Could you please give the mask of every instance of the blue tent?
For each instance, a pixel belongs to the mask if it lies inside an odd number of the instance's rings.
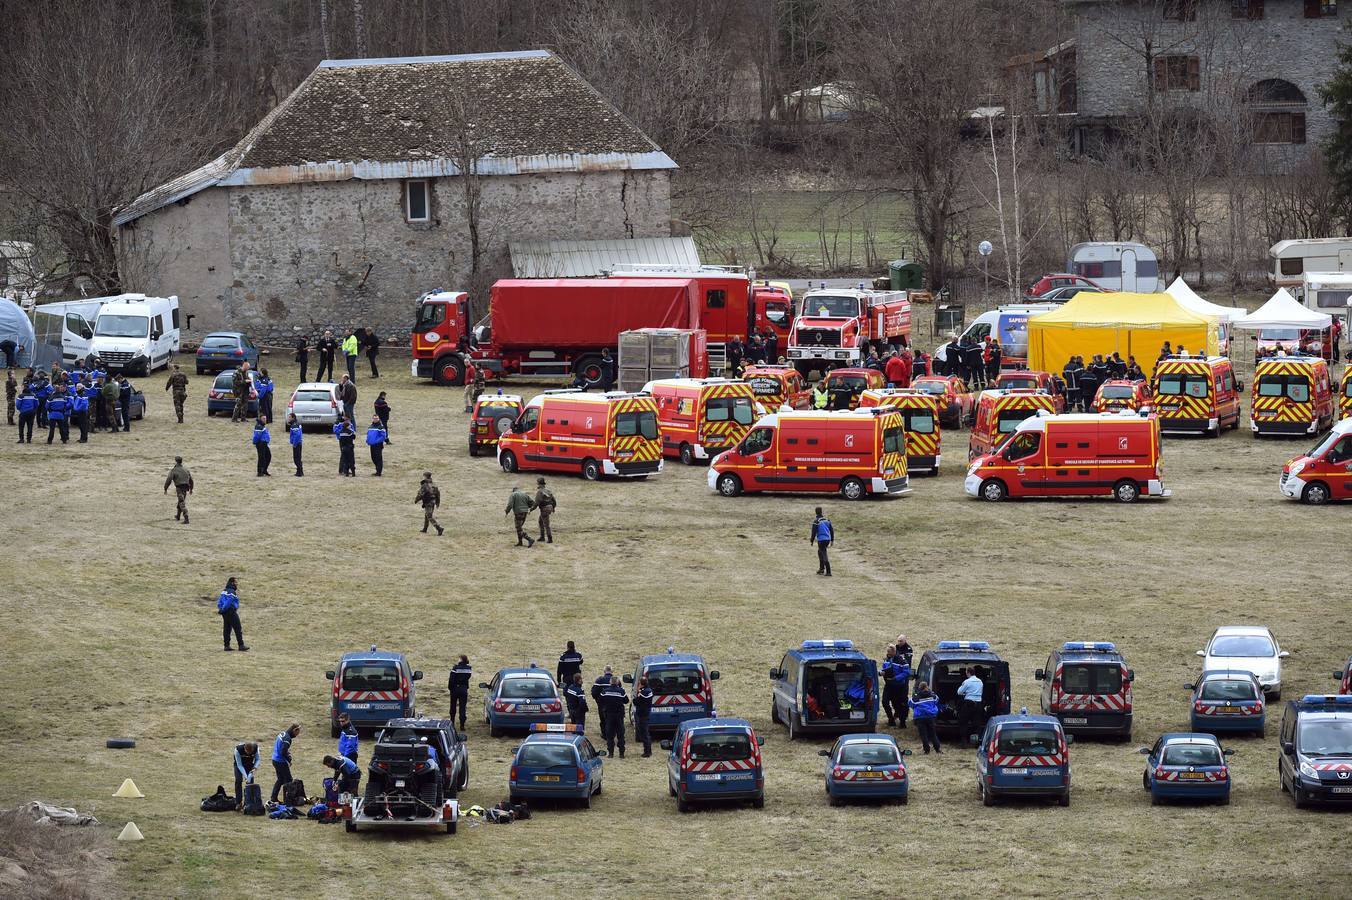
[[[7,299],[0,299],[0,342],[13,341],[16,347],[16,366],[26,367],[32,364],[32,355],[35,345],[35,335],[32,323],[18,304]],[[5,360],[0,356],[0,366]]]

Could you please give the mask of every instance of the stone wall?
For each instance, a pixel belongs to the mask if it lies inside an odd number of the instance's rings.
[[[314,336],[326,328],[373,327],[384,339],[405,336],[412,323],[415,297],[432,288],[460,288],[471,265],[461,183],[453,177],[432,180],[431,222],[411,224],[405,220],[402,181],[309,182],[207,189],[184,207],[171,206],[141,218],[136,232],[153,234],[158,245],[173,245],[172,264],[163,265],[144,283],[156,285],[155,292],[176,293],[203,321],[241,329],[258,341],[290,344],[299,333]],[[671,218],[669,172],[651,171],[522,175],[483,178],[480,231],[490,273],[510,275],[507,241],[535,239],[598,239],[669,236]],[[200,247],[210,243],[211,254],[188,250],[189,239]],[[223,248],[229,259],[213,264]]]

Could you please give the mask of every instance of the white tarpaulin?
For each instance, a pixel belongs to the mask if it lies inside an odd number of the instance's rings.
[[[1322,330],[1331,327],[1332,317],[1328,314],[1316,312],[1307,308],[1294,299],[1285,289],[1279,289],[1264,305],[1254,312],[1234,322],[1235,327],[1250,330],[1283,328],[1309,330]]]
[[[59,807],[40,801],[32,800],[19,809],[32,816],[38,824],[73,825],[79,826],[98,825],[98,820],[92,815],[79,813],[76,809]]]
[[[1206,300],[1198,295],[1180,277],[1176,277],[1166,290],[1177,302],[1185,308],[1202,315],[1217,319],[1223,322],[1234,322],[1246,316],[1248,312],[1242,308],[1221,306]]]

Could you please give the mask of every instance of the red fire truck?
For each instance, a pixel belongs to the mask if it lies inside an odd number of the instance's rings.
[[[827,370],[838,367],[855,367],[863,364],[869,343],[885,345],[878,349],[900,347],[908,344],[911,327],[911,307],[905,291],[867,291],[862,285],[855,289],[821,288],[807,292],[802,302],[801,311],[790,332],[787,359],[805,375],[814,369]]]

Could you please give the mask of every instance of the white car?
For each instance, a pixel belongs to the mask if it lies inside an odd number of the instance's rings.
[[[287,404],[287,415],[294,414],[302,427],[319,426],[331,426],[337,423],[341,416],[341,407],[337,399],[337,386],[329,382],[307,382],[301,384],[296,388]]]
[[[1281,693],[1281,660],[1289,656],[1289,652],[1281,650],[1269,629],[1263,626],[1220,626],[1213,634],[1204,650],[1197,651],[1197,655],[1204,658],[1203,671],[1224,670],[1238,670],[1251,672],[1258,680],[1266,696],[1273,699],[1279,698]]]

